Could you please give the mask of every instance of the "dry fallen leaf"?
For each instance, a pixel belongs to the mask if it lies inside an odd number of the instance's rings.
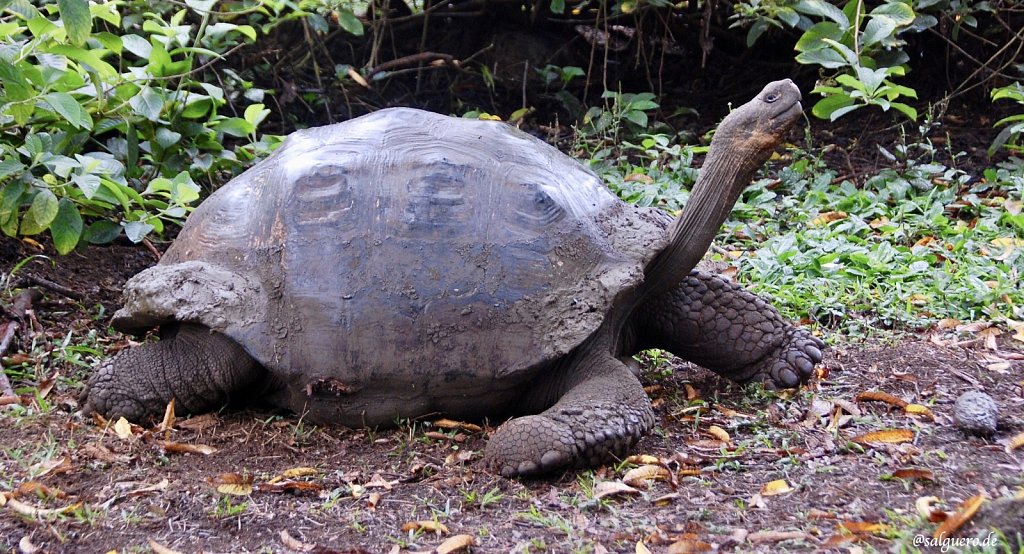
[[[935,475],[931,470],[915,468],[905,468],[894,471],[892,475],[893,477],[907,480],[920,480],[935,481]]]
[[[867,391],[856,394],[855,401],[859,402],[870,401],[880,401],[898,407],[903,408],[909,404],[905,401],[888,393],[880,391]]]
[[[436,550],[436,554],[449,554],[467,551],[476,544],[476,540],[472,535],[464,534],[458,534],[447,539],[438,546]]]
[[[787,493],[792,491],[793,489],[786,480],[782,479],[769,482],[763,485],[760,492],[761,496],[773,496]]]
[[[114,423],[113,428],[117,436],[122,439],[129,439],[132,435],[132,425],[123,417],[121,417]]]
[[[646,547],[642,540],[636,543],[635,550],[635,554],[653,554],[650,549]]]
[[[177,443],[172,441],[156,440],[155,443],[159,446],[167,453],[191,453],[205,455],[209,455],[217,452],[217,449],[209,445]]]
[[[155,554],[181,554],[181,552],[164,546],[157,542],[150,537],[147,541],[150,548]]]
[[[932,506],[940,501],[939,497],[931,496],[919,497],[915,502],[915,507],[919,515],[930,522],[934,523],[943,521],[947,518],[947,514],[943,510],[935,509]]]
[[[34,518],[48,518],[69,513],[79,509],[83,504],[79,502],[62,508],[50,509],[39,508],[25,503],[13,498],[7,498],[6,506],[18,513],[27,517]]]
[[[670,554],[694,554],[713,551],[715,547],[705,542],[693,539],[680,539],[670,545],[667,551]]]
[[[934,539],[944,539],[951,536],[974,516],[985,502],[985,493],[980,493],[961,503],[952,514],[935,529]]]
[[[753,543],[775,542],[779,542],[787,540],[809,540],[813,537],[808,533],[801,531],[772,531],[760,531],[751,533],[747,536],[747,540]]]
[[[188,418],[188,419],[177,421],[177,427],[180,429],[198,432],[217,425],[220,421],[216,415],[208,413]]]
[[[854,442],[861,444],[881,443],[896,444],[910,442],[914,441],[914,431],[907,429],[892,429],[869,432],[850,439]]]
[[[720,427],[716,425],[711,425],[708,429],[708,433],[714,437],[719,440],[727,443],[731,441],[731,437],[725,430]]]
[[[401,528],[402,531],[407,533],[412,531],[425,532],[423,533],[432,532],[438,534],[448,534],[449,532],[448,528],[443,524],[439,522],[431,520],[417,520],[419,521],[406,522]]]
[[[279,537],[281,542],[287,549],[302,552],[308,552],[315,549],[317,545],[305,543],[291,536],[287,530],[280,530]]]
[[[832,222],[844,219],[849,215],[845,212],[841,211],[831,211],[822,213],[810,221],[810,226],[815,227],[821,226]]]
[[[296,468],[291,468],[281,473],[284,478],[295,478],[300,477],[317,475],[319,473],[317,469],[310,467],[294,467]]]
[[[628,464],[640,465],[657,464],[661,464],[661,460],[656,456],[644,454],[639,455],[630,455],[623,461]]]
[[[1024,433],[1020,433],[1009,439],[1006,448],[1006,452],[1009,453],[1019,448],[1024,447]]]
[[[616,481],[603,481],[596,484],[593,489],[593,495],[595,499],[601,499],[612,496],[623,495],[635,495],[640,494],[639,490],[624,483]]]
[[[459,429],[475,433],[482,432],[483,429],[479,425],[447,419],[440,419],[433,422],[433,425],[445,429]]]
[[[846,521],[838,523],[838,528],[847,532],[855,534],[882,534],[890,531],[890,527],[884,524],[876,522],[858,521]]]
[[[918,404],[908,404],[904,406],[904,412],[909,415],[914,415],[923,417],[928,419],[934,421],[935,417],[932,411],[928,407]]]
[[[933,537],[937,539],[943,539],[949,537],[954,533],[974,516],[986,500],[984,493],[980,493],[961,503],[953,514],[939,525],[934,534]]]
[[[367,500],[367,507],[372,510],[375,510],[381,499],[381,494],[378,492],[373,492],[368,495]]]
[[[31,466],[30,470],[38,479],[49,474],[61,474],[70,472],[73,469],[70,456],[62,456],[61,458],[46,460]]]
[[[657,465],[649,464],[634,468],[628,471],[623,475],[622,482],[629,486],[639,488],[646,488],[649,481],[655,480],[662,481],[670,480],[671,474],[667,468]]]
[[[249,475],[242,475],[235,473],[223,473],[215,477],[209,479],[208,481],[215,486],[217,491],[222,494],[241,496],[247,496],[253,493],[253,478]]]

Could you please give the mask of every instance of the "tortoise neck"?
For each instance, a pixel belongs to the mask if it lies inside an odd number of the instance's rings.
[[[684,279],[701,259],[711,244],[745,186],[749,183],[759,164],[743,155],[719,149],[708,157],[693,188],[689,199],[682,212],[669,229],[669,242],[647,268],[645,282],[639,297],[641,301],[671,289]]]

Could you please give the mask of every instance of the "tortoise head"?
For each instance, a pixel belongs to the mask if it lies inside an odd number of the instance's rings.
[[[708,248],[742,191],[750,182],[755,173],[768,159],[802,114],[800,91],[790,79],[770,83],[754,98],[731,112],[721,123],[716,131],[704,164],[687,203],[679,217],[669,230],[670,236],[665,249],[657,254],[647,268],[641,298],[647,298],[676,286],[696,265]]]

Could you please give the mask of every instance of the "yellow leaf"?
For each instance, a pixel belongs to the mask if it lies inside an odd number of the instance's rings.
[[[284,471],[282,474],[283,477],[288,478],[293,478],[316,475],[320,472],[314,468],[310,467],[295,467]]]
[[[880,391],[865,391],[867,392],[858,393],[854,398],[856,402],[873,401],[880,401],[895,406],[903,408],[909,403],[891,394]]]
[[[637,541],[635,548],[635,554],[652,554],[651,550],[647,548],[645,544],[641,541]]]
[[[631,469],[623,476],[622,481],[628,486],[640,488],[646,488],[648,481],[656,480],[665,481],[669,479],[671,475],[667,469],[658,465],[645,465]]]
[[[457,429],[464,430],[475,433],[482,432],[483,429],[479,425],[447,419],[440,419],[433,422],[434,426],[446,429]]]
[[[777,480],[765,484],[761,489],[760,494],[763,496],[771,496],[778,495],[790,492],[793,490],[786,480],[782,479]]]
[[[850,533],[859,534],[867,533],[868,534],[880,534],[888,532],[891,529],[887,525],[875,522],[851,521],[845,521],[838,524],[839,528]]]
[[[1008,199],[1004,202],[1004,206],[1008,213],[1015,216],[1020,214],[1024,205],[1024,203],[1020,200]]]
[[[123,417],[121,417],[114,423],[113,428],[117,436],[122,439],[127,439],[132,436],[132,425]]]
[[[890,219],[885,216],[872,220],[869,224],[869,227],[873,229],[878,229],[885,226],[890,223]]]
[[[1009,453],[1018,448],[1024,447],[1024,433],[1019,433],[1010,439],[1006,447],[1006,452]]]
[[[253,493],[253,480],[251,476],[245,476],[235,473],[224,473],[208,480],[214,485],[219,493],[238,496],[247,496]]]
[[[724,442],[730,442],[731,438],[729,434],[725,430],[720,427],[716,425],[713,425],[708,428],[708,433],[715,437],[715,438]]]
[[[940,524],[933,535],[934,539],[943,539],[949,537],[954,533],[974,516],[985,501],[985,497],[984,493],[980,493],[961,503],[954,514]]]
[[[959,326],[962,322],[956,319],[950,318],[944,318],[937,323],[937,327],[942,330],[953,329]]]
[[[37,519],[35,518],[43,519],[66,514],[76,511],[82,506],[81,502],[60,508],[50,509],[39,508],[25,503],[12,497],[7,499],[6,506],[16,512],[27,517]]]
[[[660,458],[652,455],[643,454],[641,455],[632,455],[623,460],[627,463],[637,465],[660,464],[661,462]]]
[[[476,540],[472,535],[464,534],[454,535],[443,542],[436,548],[436,554],[451,554],[457,552],[467,551],[476,544]]]
[[[401,528],[402,531],[407,533],[411,531],[428,532],[432,532],[438,534],[448,534],[449,532],[448,528],[443,524],[439,522],[431,520],[419,520],[405,523]]]
[[[896,444],[914,441],[914,431],[907,429],[893,429],[891,430],[885,430],[875,431],[860,435],[852,439],[853,442],[861,444],[882,443]]]
[[[931,410],[925,406],[918,404],[907,404],[904,408],[905,413],[911,415],[918,415],[926,418],[930,420],[934,421],[935,417]]]
[[[844,219],[849,216],[846,212],[840,211],[831,211],[822,213],[810,221],[810,226],[815,227],[825,225],[832,222]]]

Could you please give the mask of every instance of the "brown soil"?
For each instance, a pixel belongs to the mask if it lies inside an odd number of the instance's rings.
[[[657,432],[643,439],[633,452],[653,456],[668,478],[616,494],[632,464],[569,473],[545,480],[509,481],[482,470],[479,460],[487,432],[451,431],[421,421],[382,431],[312,427],[291,414],[243,411],[179,420],[171,431],[120,429],[75,415],[81,384],[100,350],[123,348],[127,340],[103,330],[124,279],[155,261],[152,252],[139,246],[87,247],[56,263],[36,257],[16,272],[13,282],[33,274],[73,289],[83,297],[76,301],[51,291],[33,307],[39,325],[33,333],[21,332],[3,362],[25,405],[0,407],[0,502],[0,551],[91,552],[159,551],[160,546],[183,552],[381,552],[431,551],[453,536],[471,535],[477,552],[639,552],[639,540],[652,552],[686,552],[709,548],[738,552],[892,547],[913,544],[914,536],[931,537],[936,525],[922,520],[915,505],[922,497],[938,497],[933,511],[951,510],[980,491],[992,498],[1014,495],[1024,486],[1024,449],[1008,449],[1009,438],[1024,432],[1021,343],[1010,339],[994,344],[975,328],[957,336],[936,332],[880,343],[833,345],[823,365],[824,379],[797,393],[774,394],[742,389],[678,360],[667,361],[644,376],[660,416]],[[992,438],[966,437],[951,424],[952,405],[959,392],[978,388],[991,394],[1001,406],[1001,430]],[[26,242],[0,239],[0,263],[5,274],[19,261],[40,252]],[[857,397],[869,391],[885,391],[904,401],[926,406],[933,417],[908,415],[905,408]],[[911,442],[858,444],[853,439],[879,429],[911,432]],[[96,353],[61,346],[70,331],[69,345],[92,344]],[[960,532],[970,537],[983,522],[976,517]],[[445,528],[438,533],[414,522],[437,522]]]

